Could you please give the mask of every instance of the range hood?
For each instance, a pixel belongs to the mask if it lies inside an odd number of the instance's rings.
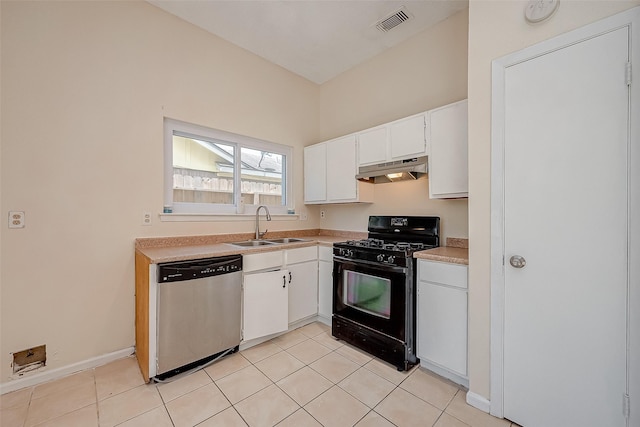
[[[427,172],[427,156],[391,162],[387,162],[374,165],[361,166],[356,177],[359,180],[376,184],[409,180],[415,180],[425,176]]]

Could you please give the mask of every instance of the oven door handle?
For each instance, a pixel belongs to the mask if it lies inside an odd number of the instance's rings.
[[[334,255],[333,260],[342,264],[363,265],[369,266],[380,270],[387,271],[398,272],[406,274],[409,270],[405,267],[401,267],[383,264],[384,263],[375,262],[364,260],[355,260]]]

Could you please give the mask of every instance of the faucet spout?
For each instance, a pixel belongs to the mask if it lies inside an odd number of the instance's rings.
[[[259,240],[260,239],[267,233],[268,229],[261,233],[260,231],[259,222],[260,215],[259,214],[261,209],[264,208],[266,216],[266,221],[271,221],[271,216],[268,207],[264,205],[260,205],[256,210],[256,223],[255,236],[255,240]]]

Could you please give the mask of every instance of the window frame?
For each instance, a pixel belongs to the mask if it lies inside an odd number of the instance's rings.
[[[241,185],[241,153],[243,148],[265,151],[284,156],[282,176],[282,196],[285,204],[279,205],[266,205],[269,209],[271,214],[286,214],[293,209],[293,167],[292,163],[293,153],[293,147],[207,127],[165,117],[163,125],[164,139],[164,205],[171,207],[173,214],[187,215],[191,214],[218,215],[231,215],[254,214],[259,205],[241,203],[242,192]],[[220,142],[234,147],[233,184],[233,204],[200,203],[190,202],[173,202],[173,139],[174,135],[214,142]]]

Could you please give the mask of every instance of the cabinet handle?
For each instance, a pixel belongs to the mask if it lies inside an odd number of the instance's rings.
[[[292,279],[292,274],[293,273],[289,272],[289,284],[291,283]]]
[[[286,276],[283,275],[283,286],[281,287],[285,288],[286,286]]]

